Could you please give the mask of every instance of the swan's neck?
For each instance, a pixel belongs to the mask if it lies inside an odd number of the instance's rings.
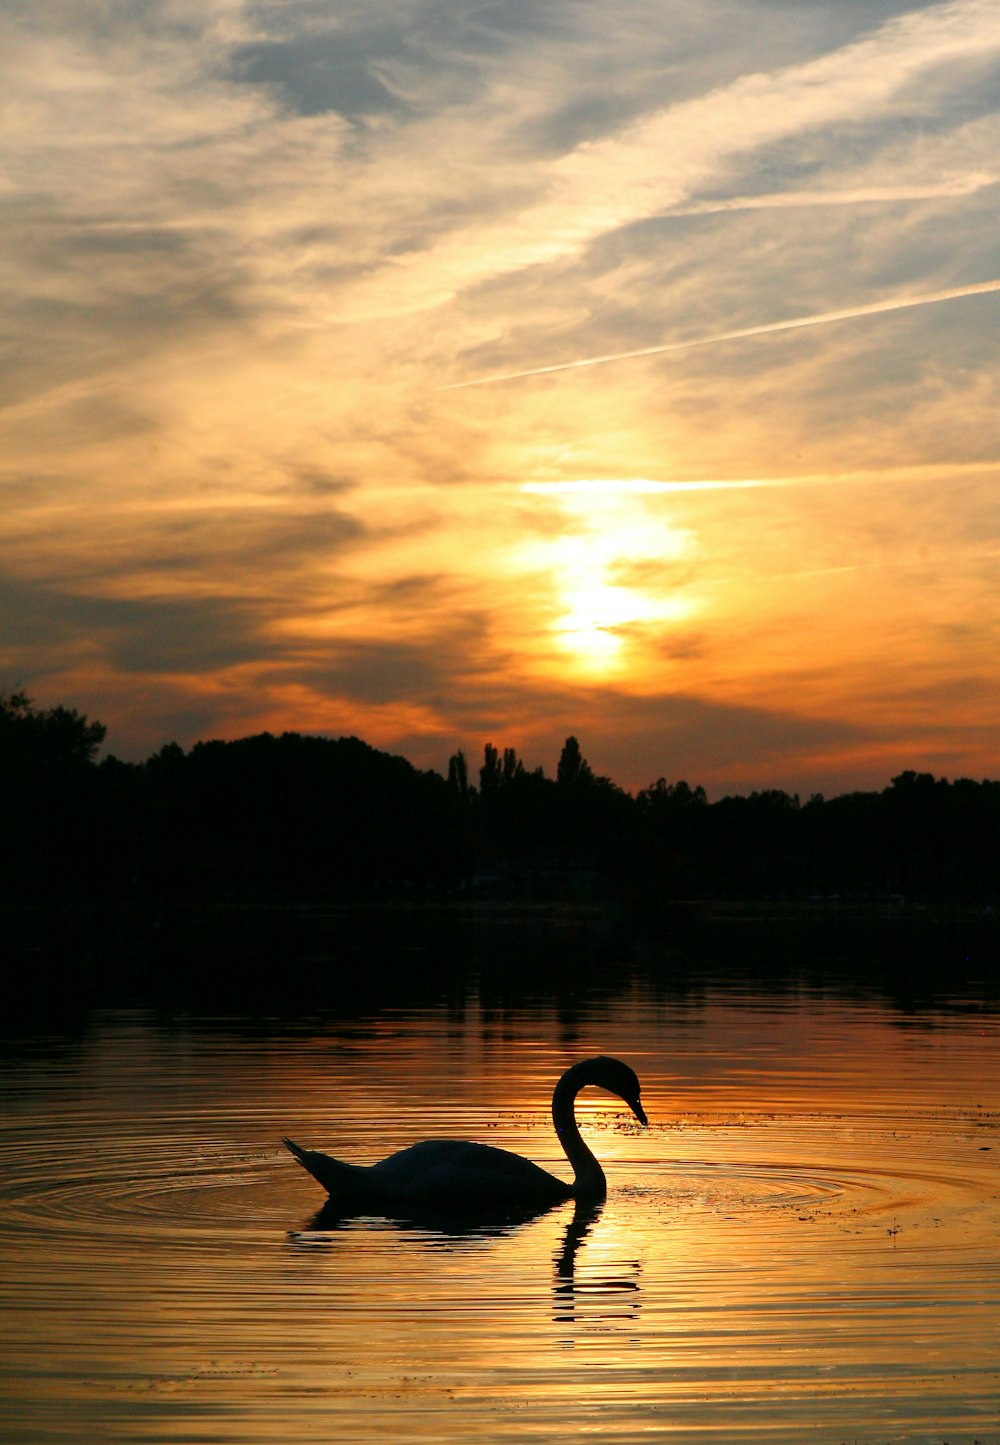
[[[557,1134],[575,1174],[573,1193],[576,1198],[602,1199],[606,1194],[606,1179],[600,1164],[581,1136],[575,1117],[574,1107],[576,1095],[588,1081],[586,1077],[578,1074],[576,1068],[571,1068],[560,1080],[554,1091],[552,1106],[552,1117]]]

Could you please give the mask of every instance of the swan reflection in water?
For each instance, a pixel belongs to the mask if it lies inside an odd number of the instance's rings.
[[[297,1253],[310,1254],[331,1250],[337,1233],[369,1228],[394,1230],[413,1237],[422,1247],[452,1253],[478,1252],[505,1237],[511,1237],[558,1206],[549,1205],[498,1212],[472,1208],[437,1209],[429,1207],[409,1211],[406,1217],[347,1214],[332,1200],[328,1200],[303,1230],[289,1231],[288,1243]],[[576,1275],[581,1251],[605,1207],[605,1200],[578,1200],[553,1257],[553,1320],[561,1325],[635,1320],[639,1313],[639,1260],[620,1260],[613,1273],[603,1271],[581,1281]]]
[[[606,1179],[600,1164],[580,1134],[575,1117],[575,1098],[583,1087],[594,1084],[624,1099],[643,1126],[648,1122],[640,1101],[640,1084],[633,1070],[619,1060],[601,1056],[584,1060],[570,1067],[557,1082],[552,1099],[552,1118],[558,1137],[575,1175],[570,1185],[527,1159],[506,1150],[467,1141],[430,1140],[405,1148],[370,1166],[351,1164],[317,1151],[304,1149],[289,1139],[283,1140],[298,1162],[321,1183],[342,1212],[392,1214],[417,1208],[506,1210],[527,1208],[536,1212],[564,1199],[601,1200],[607,1193]]]
[[[585,1313],[579,1307],[586,1306],[585,1316],[606,1326],[610,1321],[629,1321],[637,1319],[639,1314],[639,1259],[618,1261],[615,1273],[601,1272],[583,1280],[577,1277],[576,1267],[579,1253],[604,1207],[604,1201],[590,1203],[578,1202],[572,1218],[568,1224],[561,1249],[556,1253],[553,1287],[553,1316],[556,1322],[567,1325],[583,1323],[577,1315]]]
[[[372,1166],[353,1165],[284,1140],[294,1157],[328,1190],[330,1197],[305,1232],[290,1235],[293,1246],[316,1248],[315,1234],[356,1227],[366,1219],[417,1232],[423,1244],[448,1249],[469,1248],[515,1232],[559,1203],[573,1198],[576,1207],[553,1263],[556,1319],[573,1321],[577,1287],[575,1276],[576,1256],[601,1211],[607,1190],[603,1169],[579,1133],[574,1110],[576,1096],[586,1085],[596,1085],[623,1098],[643,1127],[648,1123],[641,1104],[639,1082],[633,1070],[621,1061],[602,1056],[579,1061],[562,1075],[553,1094],[552,1115],[556,1133],[575,1174],[571,1185],[512,1152],[466,1141],[432,1140],[409,1147]],[[639,1290],[636,1279],[601,1278],[587,1286],[603,1304],[610,1294]],[[635,1304],[624,1316],[635,1316]]]

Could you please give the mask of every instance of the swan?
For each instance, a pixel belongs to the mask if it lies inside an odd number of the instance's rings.
[[[545,1207],[565,1199],[596,1201],[605,1198],[607,1188],[604,1171],[579,1132],[574,1113],[575,1097],[584,1086],[595,1085],[623,1099],[643,1126],[648,1123],[640,1101],[640,1084],[634,1071],[623,1062],[601,1055],[578,1062],[566,1070],[554,1088],[552,1114],[555,1130],[574,1172],[574,1183],[568,1184],[527,1159],[506,1150],[467,1141],[429,1140],[405,1148],[370,1166],[350,1164],[320,1152],[302,1148],[287,1137],[282,1140],[298,1162],[322,1184],[337,1205],[374,1210],[380,1206],[447,1203],[475,1206],[506,1204]]]

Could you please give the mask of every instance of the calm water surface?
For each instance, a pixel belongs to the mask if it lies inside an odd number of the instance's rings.
[[[680,1002],[639,988],[565,1016],[543,1007],[489,1016],[473,994],[453,1010],[397,1012],[352,1022],[161,1021],[141,1011],[95,1015],[82,1030],[9,1044],[3,1066],[0,1207],[0,1438],[5,1441],[418,1441],[645,1440],[1000,1441],[1000,1026],[995,1013],[902,1015],[880,1002],[713,991]],[[520,1225],[452,1234],[425,1224],[362,1218],[322,1227],[320,1189],[278,1145],[282,1134],[364,1163],[423,1137],[470,1137],[511,1148],[563,1172],[547,1109],[553,1083],[567,1063],[597,1051],[621,1055],[639,1071],[650,1128],[639,1130],[623,1104],[592,1091],[580,1102],[584,1129],[609,1174],[608,1201],[590,1212],[566,1205]]]

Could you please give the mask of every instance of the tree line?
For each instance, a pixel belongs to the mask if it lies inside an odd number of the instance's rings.
[[[566,740],[553,775],[527,768],[514,749],[487,745],[477,770],[457,751],[444,777],[350,737],[332,739],[289,732],[180,746],[170,742],[139,764],[99,755],[107,730],[69,707],[39,708],[22,692],[0,694],[0,778],[5,806],[0,895],[6,903],[70,900],[191,902],[348,899],[406,895],[568,898],[615,895],[624,898],[920,898],[991,902],[1000,892],[1000,781],[938,778],[927,772],[905,771],[882,790],[808,799],[771,789],[709,802],[704,788],[661,777],[633,795],[591,769],[575,736]]]

